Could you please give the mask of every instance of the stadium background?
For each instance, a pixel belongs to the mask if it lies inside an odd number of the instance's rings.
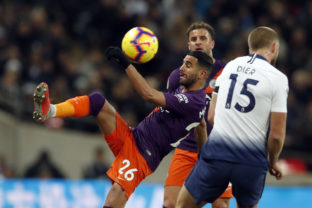
[[[106,145],[93,118],[89,117],[81,119],[52,119],[44,124],[37,124],[32,121],[32,95],[34,87],[43,80],[49,84],[52,98],[55,103],[74,96],[86,94],[95,91],[100,91],[110,100],[129,123],[134,126],[149,113],[154,106],[143,101],[135,92],[124,73],[106,61],[102,53],[108,45],[119,45],[124,33],[134,26],[145,26],[153,30],[159,39],[159,52],[151,62],[136,66],[154,88],[164,89],[169,72],[178,67],[186,51],[186,29],[194,21],[202,20],[211,24],[216,30],[216,46],[214,50],[214,56],[225,61],[247,53],[246,37],[251,28],[261,25],[271,26],[279,32],[282,38],[280,55],[277,65],[288,76],[290,83],[290,90],[288,102],[288,111],[287,134],[281,162],[288,175],[280,183],[269,177],[267,182],[268,186],[264,194],[264,204],[267,200],[274,204],[265,207],[293,207],[302,201],[309,201],[307,195],[311,196],[312,144],[312,43],[312,2],[301,0],[294,1],[286,0],[267,1],[253,0],[239,1],[221,0],[96,0],[92,1],[82,0],[1,0],[0,5],[0,174],[2,179],[0,183],[0,207],[48,207],[53,205],[33,204],[30,199],[48,201],[36,196],[42,195],[41,182],[27,181],[25,175],[26,170],[39,156],[42,151],[47,151],[53,161],[62,171],[65,178],[76,180],[60,182],[57,190],[70,190],[74,187],[83,187],[83,169],[93,161],[94,149],[99,146],[104,147],[106,163],[110,164],[113,158]],[[154,191],[155,198],[161,201],[161,185],[166,175],[171,154],[163,162],[155,174],[149,177],[143,185],[142,198],[150,198],[147,190]],[[21,194],[27,201],[20,200],[18,205],[8,205],[10,196],[16,198],[8,193],[33,189],[33,198],[28,194]],[[98,187],[99,183],[106,183],[104,179],[89,187],[96,189],[102,204],[105,197],[103,191],[108,184]],[[55,191],[56,197],[61,197],[61,192],[66,199],[74,199],[75,194]],[[80,207],[93,207],[86,202],[81,202]],[[73,207],[67,204],[54,205],[54,207]],[[54,190],[52,185],[47,182],[47,186]],[[274,189],[275,186],[282,186],[282,189]],[[301,189],[297,187],[302,185],[307,189]],[[284,206],[273,205],[284,203]],[[8,178],[18,178],[16,181]]]

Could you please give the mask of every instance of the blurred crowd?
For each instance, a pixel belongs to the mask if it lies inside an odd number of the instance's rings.
[[[16,178],[20,177],[27,178],[33,178],[50,179],[54,178],[61,179],[67,178],[66,174],[64,174],[64,170],[61,169],[56,162],[52,159],[53,157],[48,150],[42,149],[36,157],[36,159],[26,166],[25,170],[18,172],[15,169],[7,160],[5,156],[0,154],[0,180],[3,178]],[[81,174],[81,178],[86,179],[108,179],[106,173],[110,167],[109,162],[105,156],[104,150],[101,146],[94,149],[93,158],[89,163],[82,166]]]
[[[20,119],[31,121],[33,108],[32,93],[37,84],[44,81],[49,84],[52,102],[57,103],[72,97],[98,91],[102,92],[106,97],[118,110],[130,125],[135,125],[147,115],[154,107],[141,99],[135,92],[123,71],[105,60],[103,52],[110,45],[120,46],[123,35],[132,27],[143,26],[150,28],[159,38],[159,50],[155,58],[148,63],[136,66],[152,86],[161,90],[165,89],[167,77],[173,69],[179,67],[187,49],[186,28],[195,21],[204,21],[212,25],[216,31],[216,45],[214,49],[214,56],[225,61],[248,53],[247,42],[247,34],[253,27],[263,25],[272,27],[278,31],[281,37],[280,57],[276,66],[288,76],[290,83],[290,90],[288,104],[288,116],[287,133],[283,155],[285,159],[297,157],[302,161],[308,170],[312,170],[311,152],[312,145],[312,40],[308,40],[312,35],[312,1],[270,0],[136,0],[52,0],[1,0],[0,5],[0,109],[10,112]],[[83,119],[52,119],[45,124],[53,128],[70,128],[94,132],[99,131],[93,118],[88,117]]]

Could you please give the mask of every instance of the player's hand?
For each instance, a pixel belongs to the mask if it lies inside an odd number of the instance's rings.
[[[119,47],[108,47],[105,51],[105,56],[106,56],[108,60],[113,61],[120,64],[125,70],[131,63],[121,50]]]
[[[269,165],[269,171],[271,175],[276,176],[274,177],[278,180],[280,180],[283,176],[281,169],[277,164],[276,162],[275,164],[271,165]]]

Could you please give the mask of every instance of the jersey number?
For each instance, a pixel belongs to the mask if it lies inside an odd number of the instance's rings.
[[[246,79],[243,84],[243,87],[240,93],[240,94],[245,95],[249,98],[249,102],[250,101],[248,105],[244,107],[242,106],[238,103],[235,104],[235,109],[243,113],[247,113],[251,111],[252,111],[255,106],[256,102],[254,95],[249,91],[248,92],[247,86],[248,84],[253,85],[257,85],[259,81],[252,79]],[[230,77],[231,81],[232,79],[228,94],[225,107],[226,109],[230,109],[232,101],[233,93],[236,83],[238,75],[236,74],[231,74]]]
[[[123,160],[122,164],[126,164],[124,166],[120,168],[118,172],[120,173],[118,174],[122,174],[120,175],[124,174],[124,177],[127,181],[132,181],[134,177],[134,172],[138,171],[138,169],[134,168],[128,170],[124,173],[124,169],[128,168],[130,165],[130,161],[126,159],[124,160]]]

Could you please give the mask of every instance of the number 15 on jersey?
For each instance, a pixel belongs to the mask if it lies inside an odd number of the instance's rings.
[[[255,106],[256,102],[256,100],[254,96],[251,91],[248,90],[248,85],[257,85],[259,81],[252,79],[247,78],[243,83],[243,86],[240,92],[241,95],[244,95],[248,97],[249,101],[248,105],[246,106],[241,106],[237,101],[235,104],[234,108],[238,111],[243,113],[247,113],[253,110]],[[228,93],[225,106],[226,109],[230,109],[232,104],[233,93],[236,85],[237,81],[238,74],[231,74],[229,78],[230,80],[231,78],[231,82]]]

